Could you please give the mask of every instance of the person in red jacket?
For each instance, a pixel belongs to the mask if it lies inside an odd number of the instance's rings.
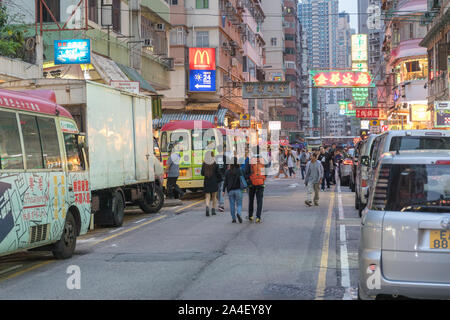
[[[253,221],[254,201],[255,195],[257,200],[256,219],[256,223],[260,223],[263,203],[263,195],[265,186],[266,172],[266,167],[263,158],[258,156],[255,164],[250,164],[255,161],[251,161],[246,165],[245,174],[248,182],[249,190],[249,213],[248,217],[249,221]]]

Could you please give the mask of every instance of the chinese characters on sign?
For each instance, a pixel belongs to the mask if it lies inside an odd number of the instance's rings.
[[[245,99],[268,99],[289,98],[291,95],[289,82],[283,82],[275,81],[273,82],[247,82],[243,83],[243,87],[242,96]]]
[[[359,61],[360,61],[364,62],[368,60],[368,38],[367,34],[354,34],[356,35],[352,35],[351,39],[352,43],[352,62]]]
[[[367,88],[373,86],[371,74],[369,72],[353,71],[310,71],[313,79],[313,87],[336,88]]]
[[[380,115],[380,110],[378,109],[356,109],[356,117],[359,118],[374,118],[378,119]]]
[[[73,191],[75,195],[75,203],[78,204],[89,204],[90,202],[90,197],[89,184],[88,180],[82,180],[78,181],[74,181],[73,184]]]
[[[91,58],[90,54],[91,52],[90,47],[91,49],[90,39],[72,39],[70,40],[54,40],[54,61],[55,65],[64,64],[87,64],[91,62]]]
[[[192,92],[216,92],[216,65],[215,48],[189,48],[189,65],[190,69],[189,86],[189,90]]]

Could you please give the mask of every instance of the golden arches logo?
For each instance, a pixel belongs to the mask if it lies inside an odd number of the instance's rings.
[[[205,50],[202,51],[198,50],[197,50],[194,56],[194,63],[195,65],[199,65],[198,62],[198,58],[200,55],[200,65],[204,65],[204,58],[206,54],[206,59],[207,63],[206,66],[209,66],[210,64],[210,58],[208,52]]]

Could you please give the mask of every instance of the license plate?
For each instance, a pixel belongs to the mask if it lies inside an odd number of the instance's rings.
[[[450,231],[448,230],[430,230],[430,249],[450,249],[449,245],[450,239]]]

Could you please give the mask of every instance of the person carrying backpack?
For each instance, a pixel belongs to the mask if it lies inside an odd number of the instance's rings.
[[[256,219],[256,223],[260,223],[263,203],[263,196],[265,185],[266,174],[265,173],[266,167],[263,162],[263,157],[258,157],[255,164],[247,164],[245,172],[246,176],[249,182],[249,213],[248,218],[250,222],[253,221],[254,201],[255,195],[257,202]]]

